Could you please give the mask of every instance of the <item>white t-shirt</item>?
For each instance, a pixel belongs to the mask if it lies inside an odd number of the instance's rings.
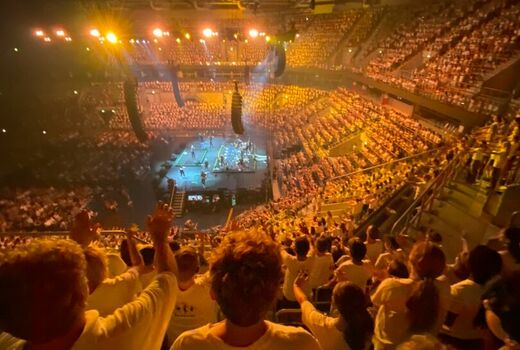
[[[375,264],[379,256],[383,251],[383,244],[381,240],[377,239],[372,243],[365,242],[366,250],[366,258],[370,260],[372,264]]]
[[[451,290],[450,294],[451,298],[449,303],[448,310],[450,312],[457,315],[457,317],[451,327],[443,326],[442,332],[458,339],[477,339],[483,336],[482,331],[474,326],[474,320],[482,304],[481,297],[484,290],[482,286],[469,279],[467,279],[451,286]]]
[[[406,304],[412,293],[415,281],[411,279],[387,278],[381,283],[372,297],[372,301],[374,305],[379,307],[375,320],[375,325],[373,341],[388,345],[397,345],[404,341],[408,336],[409,324]],[[450,287],[448,283],[437,279],[435,284],[439,291],[441,310],[439,314],[437,324],[435,328],[437,333],[445,319],[447,309],[450,297]]]
[[[186,331],[195,329],[209,323],[213,323],[217,321],[217,305],[210,295],[210,285],[207,278],[201,276],[195,279],[195,284],[185,291],[180,290],[177,286],[177,299],[174,311],[171,318],[167,331],[169,344],[171,345],[179,335]]]
[[[302,321],[311,332],[317,339],[323,350],[350,350],[349,345],[344,341],[343,333],[336,328],[336,318],[328,317],[316,310],[316,308],[309,301],[305,301],[301,306],[302,314]]]
[[[314,261],[312,270],[310,274],[310,278],[309,283],[312,288],[315,288],[322,285],[327,283],[333,273],[334,269],[334,264],[332,256],[329,252],[324,255],[320,256],[317,255],[313,257]]]
[[[98,311],[92,310],[85,312],[86,323],[82,333],[70,350],[114,350],[118,349],[133,350],[160,350],[168,322],[175,304],[177,280],[172,273],[166,272],[157,275],[156,279],[132,302],[116,310],[113,314],[106,317],[100,317]],[[23,350],[25,342],[21,341],[6,349],[13,350]]]
[[[336,270],[335,273],[338,281],[349,281],[356,285],[365,290],[368,279],[370,279],[372,275],[372,267],[370,261],[366,260],[363,260],[362,265],[357,265],[352,262],[352,260],[348,260],[340,265]]]
[[[139,279],[139,273],[135,268],[131,268],[126,272],[114,278],[107,278],[95,289],[93,293],[88,296],[86,310],[97,310],[100,316],[104,317],[113,313],[117,309],[132,301],[141,289]]]
[[[106,255],[108,263],[108,278],[112,278],[124,273],[124,272],[128,270],[127,266],[120,256],[118,254],[110,253],[106,254]]]
[[[211,333],[211,329],[215,324],[209,324],[197,329],[183,333],[175,342],[170,350],[231,350],[235,349],[248,350],[287,350],[291,349],[304,350],[322,350],[316,339],[306,331],[299,327],[286,326],[266,321],[267,327],[267,331],[254,343],[246,347],[234,347],[227,344],[221,339]]]
[[[296,256],[292,256],[284,251],[282,251],[282,255],[283,263],[286,267],[284,282],[283,287],[283,293],[285,298],[291,301],[296,301],[294,294],[293,287],[294,282],[300,272],[303,271],[310,275],[314,263],[314,259],[308,257],[302,261],[298,260]],[[312,288],[308,282],[301,288],[308,298],[311,296]]]

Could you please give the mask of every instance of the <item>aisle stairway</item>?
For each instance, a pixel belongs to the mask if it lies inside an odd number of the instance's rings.
[[[185,192],[184,190],[180,191],[178,189],[175,193],[173,200],[172,207],[175,217],[182,217],[184,212],[185,196]]]
[[[483,209],[488,198],[487,191],[479,186],[467,184],[463,181],[457,180],[449,183],[442,191],[441,195],[435,200],[431,209],[423,214],[417,227],[424,232],[436,232],[442,235],[443,241],[443,246],[449,262],[453,261],[458,253],[461,249],[461,237],[464,232],[467,234],[467,238],[470,248],[476,245],[484,243],[491,237],[495,236],[499,229],[491,223],[491,217],[485,213]]]

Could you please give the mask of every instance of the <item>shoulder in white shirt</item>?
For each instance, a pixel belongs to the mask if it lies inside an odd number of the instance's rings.
[[[146,289],[133,301],[116,310],[113,314],[106,317],[100,317],[97,311],[93,310],[85,312],[86,324],[81,335],[73,346],[71,350],[113,350],[117,349],[134,350],[159,350],[161,346],[176,300],[177,281],[174,274],[167,272],[158,274]]]
[[[87,297],[87,310],[97,310],[101,316],[106,316],[112,314],[117,309],[132,301],[140,291],[139,273],[136,268],[132,268],[122,274],[115,277],[106,279]]]
[[[351,350],[344,339],[343,333],[336,328],[337,319],[325,315],[318,311],[309,301],[305,301],[301,306],[302,314],[302,321],[311,332],[317,339],[323,350]]]
[[[219,338],[212,334],[211,330],[214,324],[210,324],[194,330],[183,333],[175,342],[170,350],[230,350],[234,349],[251,350],[285,350],[289,349],[308,350],[320,350],[321,348],[317,341],[313,336],[303,329],[299,327],[286,326],[266,321],[267,327],[267,332],[254,343],[246,347],[234,347],[227,344]]]

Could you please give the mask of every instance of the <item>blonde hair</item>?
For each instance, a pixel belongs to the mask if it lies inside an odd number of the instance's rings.
[[[396,350],[444,350],[448,348],[442,344],[438,339],[431,335],[413,335],[406,341],[402,343],[398,346]]]
[[[97,287],[101,284],[108,274],[108,260],[106,255],[103,249],[95,245],[90,245],[84,249],[84,253],[87,265],[87,269],[86,274],[88,282],[89,292],[90,294],[94,292]]]
[[[19,338],[35,342],[49,341],[66,333],[72,325],[77,324],[78,319],[84,317],[84,311],[87,295],[86,264],[82,248],[74,241],[62,240],[36,239],[27,245],[10,251],[0,252],[0,328]]]
[[[258,231],[237,231],[227,235],[219,247],[215,249],[211,261],[210,273],[212,288],[222,312],[230,322],[240,326],[250,326],[260,321],[272,306],[282,278],[280,246],[266,234]]]

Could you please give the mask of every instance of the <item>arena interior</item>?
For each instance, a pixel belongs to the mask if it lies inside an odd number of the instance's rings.
[[[0,291],[0,350],[119,350],[289,349],[302,350],[496,350],[520,350],[520,2],[516,0],[82,0],[4,1],[0,5]]]

